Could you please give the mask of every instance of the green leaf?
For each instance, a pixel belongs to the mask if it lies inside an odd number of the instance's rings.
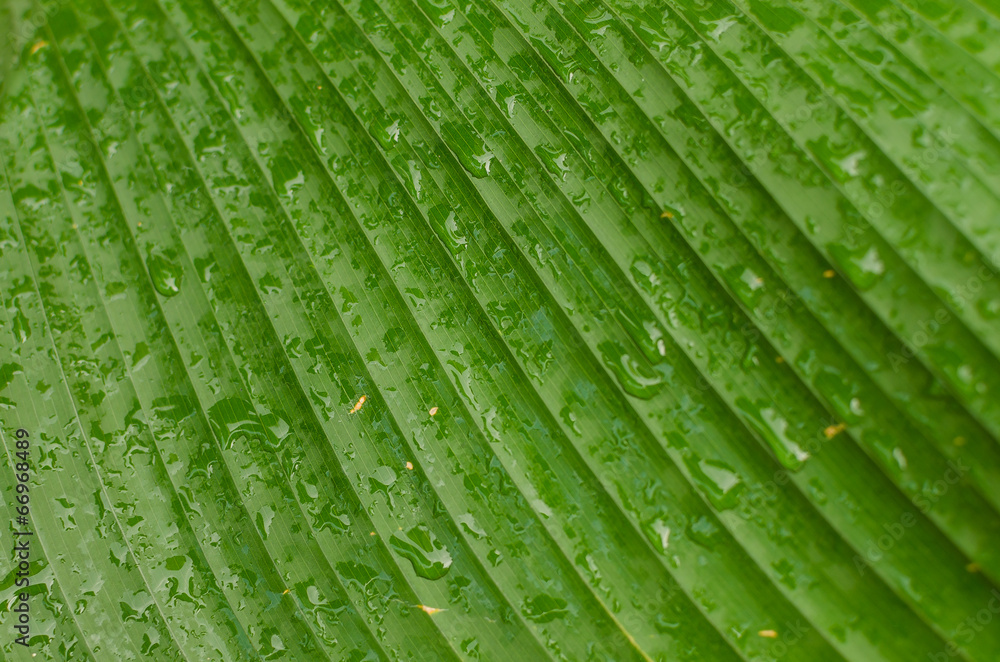
[[[995,46],[1000,14],[989,2],[778,0],[520,2],[428,0],[142,0],[1,1],[0,163],[0,432],[5,460],[0,478],[11,563],[0,566],[4,660],[774,660],[833,661],[994,660],[1000,647],[1000,224],[1000,55]],[[31,545],[26,573],[14,553],[25,537]],[[24,603],[30,612],[27,640],[17,631]]]

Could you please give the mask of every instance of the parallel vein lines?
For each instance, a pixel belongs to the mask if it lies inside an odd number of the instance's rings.
[[[990,659],[1000,642],[994,629],[966,639],[961,630],[1000,587],[1000,408],[1000,281],[996,280],[998,190],[1000,48],[977,43],[995,13],[976,0],[945,8],[900,0],[862,6],[854,0],[670,2],[661,7],[625,0],[345,0],[323,7],[301,0],[76,0],[43,10],[47,22],[0,81],[0,144],[7,192],[0,201],[0,322],[12,329],[0,341],[24,367],[8,379],[0,417],[53,438],[53,469],[38,484],[65,497],[36,511],[56,606],[44,615],[51,658],[61,631],[82,641],[73,658],[410,660],[537,659],[772,659],[786,643],[789,659],[907,662],[943,650],[969,662]],[[941,492],[937,485],[954,462],[974,464]],[[925,141],[946,142],[936,162],[918,162]],[[6,0],[1,15],[43,13],[17,0]],[[912,521],[887,548],[880,536],[908,515]],[[926,344],[913,338],[941,313]]]
[[[54,336],[48,313],[38,284],[39,282],[35,266],[29,263],[28,267],[33,281],[34,292],[48,337],[52,339],[51,347],[63,382],[55,388],[64,389],[73,412],[73,423],[80,433],[98,484],[101,496],[107,504],[116,528],[121,535],[122,541],[141,581],[143,586],[150,596],[154,595],[148,580],[142,570],[125,529],[115,511],[100,471],[98,463],[94,455],[89,436],[81,420],[74,395],[63,366],[63,360],[55,343]],[[14,219],[21,244],[26,246],[26,238],[21,225],[21,219],[15,214]],[[140,647],[131,634],[127,639],[136,655],[135,659],[141,659]],[[161,621],[169,629],[164,620],[161,608],[157,602],[156,611]],[[176,645],[176,637],[170,641]],[[116,616],[120,619],[120,613]]]
[[[240,386],[242,392],[249,395],[250,391],[245,383],[241,383]],[[263,307],[259,298],[250,304],[263,310]],[[210,189],[207,184],[208,183],[202,180],[202,185],[205,191],[209,191]],[[228,357],[231,362],[234,356],[230,347]],[[289,482],[287,485],[290,491],[294,492],[294,489]],[[235,241],[229,233],[228,237],[230,241]],[[220,215],[221,219],[221,213],[216,209],[216,213]],[[298,505],[301,509],[303,507],[300,502]],[[193,164],[195,162],[193,158],[190,157]],[[283,478],[288,481],[287,475]],[[255,294],[259,297],[259,291]],[[175,131],[179,131],[175,126]],[[197,171],[197,168],[194,170]],[[381,654],[384,655],[384,653]]]
[[[207,419],[207,414],[205,408],[199,404],[198,416],[200,417],[202,425],[201,427],[203,433],[208,430]],[[190,382],[191,378],[183,361],[179,361],[181,365],[181,370],[188,382],[190,387]],[[128,217],[120,200],[116,197],[116,203],[123,219]],[[146,289],[149,290],[153,301],[156,301],[156,296],[152,292],[152,287],[149,280],[146,281]],[[170,333],[166,333],[171,342],[175,342],[174,336]],[[164,317],[162,309],[160,309],[158,303],[157,305],[160,317]],[[112,179],[110,173],[106,173],[109,183]],[[133,242],[134,240],[131,231],[127,229],[126,232],[128,232]],[[249,522],[250,520],[248,511],[247,513],[248,517],[245,521]],[[109,184],[109,189],[114,190],[114,187]],[[177,352],[176,344],[174,344],[174,352]],[[228,477],[232,481],[232,474],[230,473]],[[139,259],[138,254],[135,254],[136,259]],[[233,613],[237,613],[237,610],[233,609]],[[136,244],[136,252],[138,251],[138,247]],[[253,533],[255,537],[259,534]],[[295,608],[299,609],[298,604]],[[270,558],[268,562],[270,565]],[[183,393],[184,389],[180,392]],[[252,622],[250,625],[254,625]],[[217,438],[216,441],[218,443]]]

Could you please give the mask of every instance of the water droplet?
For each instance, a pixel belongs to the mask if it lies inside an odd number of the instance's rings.
[[[24,343],[31,335],[30,325],[27,318],[19,308],[18,308],[13,321],[13,332],[15,337],[20,343]]]
[[[341,533],[346,532],[351,525],[351,521],[348,515],[339,513],[334,510],[334,505],[332,501],[326,501],[325,503],[319,504],[313,504],[309,506],[308,510],[311,520],[312,527],[317,531],[328,529],[334,532]]]
[[[737,398],[736,405],[744,415],[743,419],[753,429],[764,438],[765,442],[771,447],[779,462],[786,468],[792,471],[798,471],[809,457],[809,453],[802,449],[800,445],[787,436],[788,423],[773,407],[759,406],[751,402],[746,398]]]
[[[573,56],[557,44],[546,38],[530,37],[531,43],[542,57],[556,73],[564,83],[572,83],[579,66]]]
[[[667,352],[666,337],[666,332],[656,319],[643,308],[619,309],[616,313],[616,317],[645,356],[653,364],[662,363]]]
[[[698,486],[702,488],[712,505],[718,510],[725,510],[735,507],[745,486],[733,468],[721,461],[709,459],[699,459],[692,454],[684,458],[685,465],[691,473]]]
[[[147,261],[150,277],[156,291],[163,296],[170,297],[179,294],[182,280],[182,270],[177,264],[161,254],[152,253]]]
[[[906,458],[901,448],[895,447],[892,452],[893,457],[896,461],[898,465],[901,469],[905,471],[908,467],[908,463]]]
[[[423,10],[427,17],[439,28],[449,23],[454,19],[455,13],[455,9],[445,0],[418,0],[418,4]]]
[[[390,490],[397,480],[398,476],[395,470],[388,466],[378,466],[369,476],[369,482],[372,492],[379,492],[384,494],[391,504]]]
[[[15,375],[19,374],[23,374],[23,367],[19,364],[11,362],[0,365],[0,391],[3,391],[13,380]]]
[[[258,511],[256,515],[256,524],[262,538],[266,540],[269,534],[271,525],[276,513],[275,513],[274,509],[267,505],[263,505]]]
[[[496,87],[495,99],[497,104],[504,108],[508,118],[513,119],[516,114],[516,107],[519,100],[519,95],[517,90],[512,83],[503,83]]]
[[[457,255],[466,249],[467,239],[460,231],[455,211],[445,204],[434,206],[428,214],[428,219],[439,237],[453,255]]]
[[[724,277],[731,290],[748,308],[753,309],[759,305],[763,294],[764,280],[750,269],[738,265],[724,271]]]
[[[134,372],[138,372],[151,359],[151,354],[148,345],[143,342],[139,342],[136,346],[130,356],[128,356],[132,364],[131,370]]]
[[[854,250],[840,244],[832,244],[828,246],[832,259],[836,264],[841,272],[861,291],[866,291],[875,286],[884,275],[885,267],[877,248],[873,246],[865,246]]]
[[[422,183],[423,174],[421,166],[417,161],[411,160],[407,160],[405,170],[402,174],[402,180],[407,190],[416,202],[422,202],[424,199],[424,191]]]
[[[416,574],[421,577],[432,580],[439,579],[447,573],[452,563],[452,557],[445,547],[425,525],[418,525],[406,531],[405,537],[397,533],[390,538],[390,545],[396,553],[410,561]]]
[[[710,549],[714,547],[714,537],[719,532],[719,528],[705,516],[701,516],[687,527],[687,533],[689,538],[694,542],[706,548]]]
[[[277,450],[288,435],[289,428],[286,422],[276,415],[270,413],[259,416],[249,401],[239,398],[225,398],[212,405],[207,412],[211,426],[226,448],[230,448],[241,435],[260,442],[269,450]]]
[[[464,531],[469,534],[480,540],[485,538],[487,535],[486,531],[479,525],[471,513],[467,513],[457,517],[456,519],[459,523]]]
[[[401,133],[399,120],[386,117],[372,124],[369,130],[371,134],[386,151],[390,150],[398,141]]]
[[[850,424],[857,423],[864,411],[858,410],[859,401],[856,396],[857,387],[853,382],[849,382],[839,371],[831,367],[823,367],[816,376],[813,382],[817,390],[826,400],[835,412],[837,418]]]
[[[647,524],[644,528],[648,536],[652,542],[660,547],[661,551],[666,552],[669,546],[669,538],[671,533],[671,529],[663,520],[659,518]]]
[[[982,316],[986,319],[991,320],[1000,317],[1000,298],[993,298],[987,300],[981,299],[977,301],[977,308]]]
[[[623,349],[616,341],[603,341],[598,346],[605,364],[617,378],[622,389],[627,393],[641,399],[651,399],[662,387],[662,376],[650,367],[646,361],[634,358]]]
[[[268,295],[277,294],[282,291],[282,284],[279,278],[268,272],[258,280],[258,285],[263,292]]]
[[[535,151],[548,172],[564,181],[569,169],[566,163],[568,156],[566,152],[555,148],[546,144],[536,146]]]
[[[566,600],[545,594],[540,594],[533,597],[526,598],[522,604],[522,611],[526,618],[536,623],[546,623],[554,620],[558,618],[564,618],[568,613]]]
[[[442,125],[441,133],[446,143],[466,170],[475,177],[484,178],[488,176],[494,155],[482,140],[467,123],[448,122]]]

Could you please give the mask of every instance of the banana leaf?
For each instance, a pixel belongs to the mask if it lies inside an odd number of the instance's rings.
[[[337,0],[0,0],[0,530],[0,660],[609,661],[993,662],[1000,657],[1000,8],[987,0]]]

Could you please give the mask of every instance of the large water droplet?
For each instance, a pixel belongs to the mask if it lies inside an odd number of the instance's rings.
[[[666,332],[656,319],[643,308],[621,309],[617,311],[616,316],[622,325],[650,363],[654,364],[661,363],[666,355],[667,350],[666,339]]]
[[[154,252],[149,258],[147,263],[151,280],[157,292],[166,297],[171,297],[179,294],[182,278],[182,269],[174,262],[162,255]]]
[[[568,613],[566,600],[546,594],[540,594],[533,597],[525,599],[522,605],[522,611],[527,619],[537,623],[544,623],[549,622],[558,618],[564,618]]]
[[[31,335],[30,325],[27,318],[19,308],[18,308],[13,321],[13,332],[15,337],[20,343],[24,343]]]
[[[455,16],[456,10],[446,0],[418,0],[419,5],[429,19],[439,28],[451,22]]]
[[[569,157],[566,152],[553,147],[547,144],[536,146],[535,151],[548,172],[559,179],[564,181],[566,174],[570,170],[565,160]]]
[[[732,467],[718,460],[706,459],[699,459],[692,454],[684,458],[685,464],[695,481],[705,494],[716,510],[726,510],[735,507],[740,495],[744,489],[744,485],[739,476]]]
[[[792,471],[798,471],[809,457],[809,453],[787,435],[788,423],[773,407],[754,404],[748,398],[737,398],[736,405],[744,415],[743,420],[762,437],[772,449],[780,463],[786,468]]]
[[[390,545],[394,551],[411,562],[415,573],[419,576],[427,579],[434,580],[441,578],[447,573],[452,563],[452,557],[446,548],[425,525],[418,525],[407,530],[404,537],[396,532],[390,540]]]
[[[669,547],[671,529],[662,518],[658,518],[643,525],[643,529],[650,541],[655,545],[659,547],[662,552],[666,552]]]
[[[11,362],[0,365],[0,391],[3,391],[13,380],[15,375],[24,373],[22,365]]]
[[[741,265],[738,265],[724,271],[724,277],[731,290],[748,308],[753,309],[759,305],[764,291],[764,280],[752,270]]]
[[[289,430],[287,423],[279,417],[270,413],[259,416],[250,402],[240,398],[225,398],[212,405],[207,412],[211,426],[226,448],[230,448],[240,435],[244,435],[261,443],[269,450],[277,450],[288,434]]]
[[[447,205],[442,204],[434,207],[428,214],[429,221],[440,238],[451,253],[455,255],[465,250],[467,243],[467,237],[460,232],[455,211]]]
[[[478,135],[465,123],[448,122],[442,125],[441,133],[446,143],[466,170],[475,177],[483,178],[488,176],[494,155]]]
[[[399,140],[401,129],[399,120],[387,117],[384,117],[372,124],[369,129],[371,134],[385,150],[390,150]]]
[[[627,393],[641,399],[651,399],[662,387],[662,376],[651,368],[645,360],[635,358],[626,352],[616,341],[603,341],[598,346],[605,364],[616,376],[622,389]]]
[[[369,476],[369,480],[370,488],[373,493],[381,493],[385,495],[387,501],[393,506],[393,503],[390,492],[399,475],[391,467],[382,465],[374,469]]]
[[[711,549],[715,547],[715,538],[719,531],[719,529],[713,521],[704,516],[701,516],[686,527],[686,532],[689,539],[707,549]]]
[[[862,291],[868,290],[875,286],[884,274],[885,268],[876,246],[864,246],[860,248],[852,249],[840,244],[832,244],[828,247],[832,258],[846,278],[858,289]]]

